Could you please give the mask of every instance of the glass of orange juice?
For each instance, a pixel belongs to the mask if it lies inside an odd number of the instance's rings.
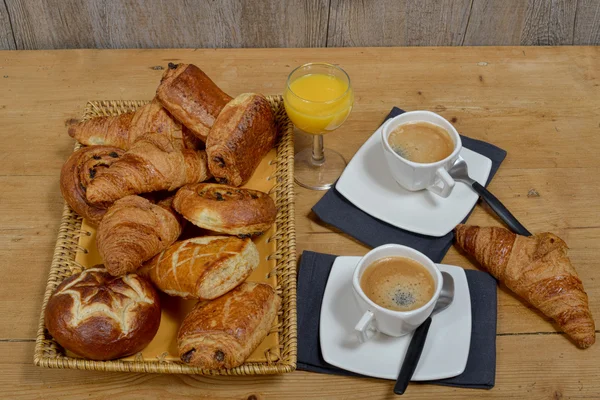
[[[337,152],[323,147],[323,135],[337,129],[346,120],[353,106],[354,97],[349,76],[342,68],[328,63],[309,63],[296,68],[289,75],[284,93],[284,103],[287,114],[296,127],[306,133],[314,135],[312,148],[307,148],[295,154],[295,181],[300,185],[307,188],[317,190],[329,189],[341,174],[346,165],[344,158]]]

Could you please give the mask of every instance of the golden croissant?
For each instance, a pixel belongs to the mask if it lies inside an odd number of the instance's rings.
[[[187,184],[200,182],[209,178],[210,174],[208,170],[206,153],[202,151],[186,150],[177,150],[166,136],[157,133],[147,134],[136,142],[132,148],[108,168],[99,172],[87,188],[86,197],[92,203],[113,202],[128,195],[164,190],[172,191]]]
[[[165,110],[157,99],[154,100],[133,112],[125,113],[115,116],[106,116],[90,119],[86,121],[70,125],[68,131],[69,135],[81,143],[87,145],[101,145],[114,146],[128,151],[137,140],[147,133],[162,133],[173,143],[174,147],[180,150],[185,149],[197,149],[201,142],[190,131],[186,129]]]
[[[586,348],[595,343],[595,325],[589,308],[587,295],[579,278],[567,255],[567,245],[562,239],[551,233],[543,233],[528,237],[517,235],[504,228],[460,225],[456,229],[456,241],[459,247],[472,256],[491,274],[506,285],[509,289],[527,301],[547,316],[553,319],[579,347]]]
[[[99,225],[96,238],[98,250],[109,273],[114,276],[119,276],[136,271],[146,261],[167,248],[176,241],[182,231],[181,221],[171,207],[172,198],[165,199],[157,204],[139,196],[131,195],[118,200],[110,207]]]

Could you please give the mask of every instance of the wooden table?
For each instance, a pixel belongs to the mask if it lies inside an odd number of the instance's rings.
[[[151,99],[167,61],[184,61],[200,65],[228,94],[253,91],[271,94],[281,93],[287,74],[297,64],[322,59],[342,65],[351,76],[356,95],[355,109],[342,129],[326,137],[326,145],[336,149],[349,159],[373,132],[394,104],[409,110],[430,109],[450,119],[462,134],[494,143],[509,152],[490,188],[532,232],[551,231],[563,237],[571,247],[570,254],[589,295],[592,313],[600,318],[600,210],[597,191],[600,186],[600,48],[582,47],[541,48],[489,47],[485,48],[378,48],[219,50],[135,50],[103,51],[89,50],[0,52],[0,189],[0,397],[11,398],[258,398],[392,398],[392,381],[340,377],[301,372],[267,377],[209,377],[52,370],[33,366],[33,351],[39,314],[63,205],[58,183],[60,167],[74,147],[66,132],[65,121],[79,117],[87,100],[110,99]],[[430,385],[410,385],[408,398],[518,397],[533,398],[600,398],[600,344],[580,351],[544,317],[501,288],[499,292],[496,387],[492,390],[469,390]],[[350,237],[321,224],[309,209],[324,194],[296,187],[297,252],[307,250],[346,255],[362,255],[369,249]],[[485,208],[478,206],[468,222],[481,225],[500,224]],[[475,267],[453,248],[443,262],[471,268]],[[299,135],[296,147],[307,146],[310,139]]]

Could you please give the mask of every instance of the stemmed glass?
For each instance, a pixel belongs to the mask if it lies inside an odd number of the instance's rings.
[[[349,76],[341,67],[327,63],[309,63],[298,67],[291,72],[287,80],[283,98],[287,114],[298,129],[309,134],[314,135],[312,148],[307,148],[295,154],[295,182],[302,186],[314,190],[325,190],[331,187],[341,174],[346,165],[344,158],[337,152],[323,147],[323,135],[337,129],[343,124],[352,109],[354,98]]]

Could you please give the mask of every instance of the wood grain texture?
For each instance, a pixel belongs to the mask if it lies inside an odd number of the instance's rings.
[[[600,69],[600,47],[443,47],[439,48],[398,48],[159,50],[79,50],[0,52],[2,72],[7,78],[0,77],[0,137],[3,151],[0,156],[0,274],[4,277],[0,298],[0,385],[6,398],[132,398],[247,398],[253,394],[258,399],[327,398],[390,398],[392,383],[382,380],[337,377],[298,372],[282,376],[228,378],[107,373],[36,368],[31,364],[39,314],[63,205],[58,184],[59,170],[73,148],[73,140],[66,134],[65,121],[80,116],[87,99],[151,99],[167,62],[192,62],[200,66],[222,89],[234,96],[245,91],[280,94],[287,75],[295,65],[321,58],[340,65],[351,75],[356,96],[355,108],[342,128],[326,137],[325,144],[350,159],[377,127],[394,104],[407,110],[428,109],[452,121],[462,134],[494,143],[509,152],[490,188],[532,232],[552,231],[562,237],[570,247],[570,256],[588,292],[593,315],[600,316],[600,279],[597,275],[597,255],[600,251],[600,204],[592,193],[600,184]],[[478,391],[427,385],[410,385],[408,395],[417,398],[531,398],[594,398],[600,390],[597,374],[598,345],[581,352],[545,318],[500,286],[498,298],[497,383],[492,391]],[[296,186],[297,251],[309,250],[342,255],[363,255],[370,248],[318,220],[310,210],[323,194]],[[476,207],[468,223],[500,226],[500,222],[483,206]],[[476,265],[452,247],[443,262],[476,269]],[[296,135],[297,149],[310,144],[308,136]]]
[[[573,37],[577,0],[530,0],[524,18],[520,41],[520,45],[568,45],[573,44]]]
[[[8,50],[12,50],[16,49],[16,44],[11,25],[10,16],[8,10],[4,1],[0,2],[0,49]]]
[[[355,1],[331,0],[329,26],[327,43],[328,47],[379,46],[420,46],[461,45],[466,28],[470,10],[471,0],[450,0],[404,1],[400,2],[392,0],[380,1],[371,0]]]
[[[574,44],[583,45],[596,45],[600,44],[600,2],[595,0],[577,0],[577,11],[574,30]]]
[[[7,0],[11,14],[15,20],[14,29],[18,49],[95,48],[165,48],[218,47],[325,47],[327,23],[327,0],[274,0],[255,2],[251,0],[203,1],[130,0],[126,1],[91,0],[36,0],[32,1],[18,0]]]

